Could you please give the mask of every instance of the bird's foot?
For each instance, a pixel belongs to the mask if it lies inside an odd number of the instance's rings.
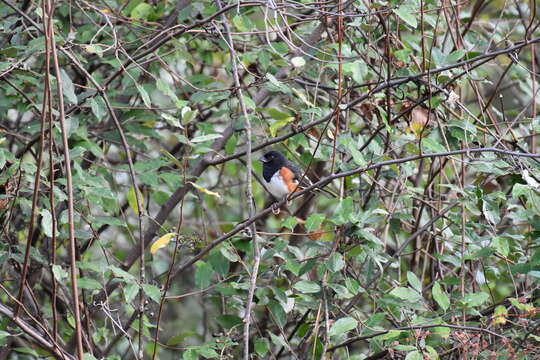
[[[275,215],[279,215],[280,211],[280,207],[276,204],[278,203],[274,203],[273,205],[272,203],[272,213]]]

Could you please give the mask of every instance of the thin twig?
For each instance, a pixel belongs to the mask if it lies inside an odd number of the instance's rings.
[[[52,26],[52,20],[55,8],[55,0],[47,1],[49,11],[47,15],[51,51],[57,83],[58,109],[62,140],[64,157],[67,188],[68,214],[69,234],[70,266],[70,270],[72,290],[73,306],[75,321],[75,327],[77,350],[78,360],[82,360],[84,351],[82,341],[82,330],[77,280],[76,249],[74,214],[74,205],[73,182],[67,130],[66,125],[61,72],[57,53],[54,32]]]

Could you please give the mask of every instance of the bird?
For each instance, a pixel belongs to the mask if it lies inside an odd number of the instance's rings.
[[[302,190],[302,188],[312,185],[312,183],[309,178],[305,175],[300,167],[290,161],[280,152],[275,150],[267,151],[259,160],[263,163],[263,173],[264,185],[273,197],[279,200],[294,192]]]

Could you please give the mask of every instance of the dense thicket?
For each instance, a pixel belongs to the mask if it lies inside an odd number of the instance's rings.
[[[117,359],[534,359],[540,356],[539,282],[540,278],[540,172],[537,135],[540,125],[538,116],[540,8],[536,1],[372,0],[299,1],[181,0],[20,1],[0,0],[0,80],[0,358]],[[263,186],[259,156],[274,148],[302,167],[315,184],[287,199],[272,199]],[[335,197],[311,191],[317,187],[331,191]]]

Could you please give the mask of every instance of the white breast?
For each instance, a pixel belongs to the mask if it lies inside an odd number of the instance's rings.
[[[271,194],[277,199],[279,200],[286,196],[288,193],[288,189],[284,182],[282,177],[279,173],[279,171],[277,171],[272,177],[270,181],[271,182],[266,183],[266,187]]]

